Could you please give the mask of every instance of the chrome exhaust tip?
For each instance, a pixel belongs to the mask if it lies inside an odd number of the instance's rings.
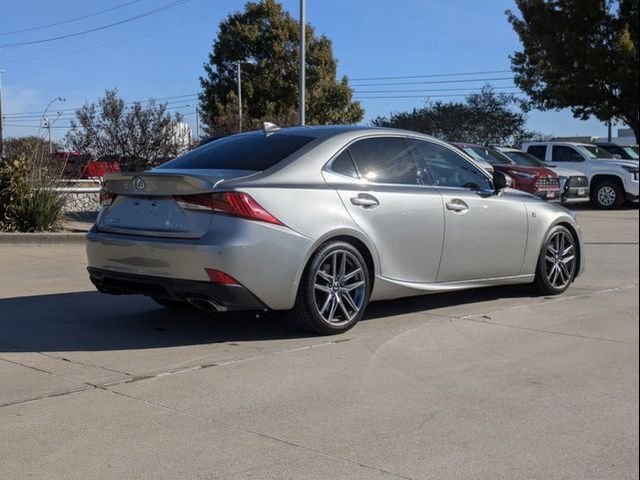
[[[203,310],[209,311],[224,312],[229,309],[225,306],[220,305],[214,301],[210,299],[204,298],[199,298],[186,298],[187,302],[196,307]]]

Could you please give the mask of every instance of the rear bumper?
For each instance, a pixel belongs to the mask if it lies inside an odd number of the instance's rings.
[[[195,303],[206,300],[219,307],[218,310],[258,310],[266,308],[264,304],[245,288],[240,285],[217,285],[202,281],[188,280],[182,280],[164,277],[141,275],[117,272],[88,267],[89,276],[91,281],[100,292],[117,295],[128,294],[139,294],[167,299],[187,301]]]

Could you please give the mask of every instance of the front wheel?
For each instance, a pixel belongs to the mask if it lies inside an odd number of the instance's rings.
[[[577,243],[572,233],[565,227],[560,225],[551,229],[543,246],[540,253],[536,274],[535,283],[540,293],[548,295],[556,295],[564,292],[574,280],[577,268],[577,260],[578,250]]]
[[[611,180],[604,180],[597,185],[592,191],[592,200],[596,207],[603,209],[613,209],[621,207],[625,200],[624,195],[624,191],[619,183]]]
[[[291,313],[294,320],[305,328],[319,334],[328,335],[342,333],[353,327],[363,317],[371,292],[371,281],[368,267],[361,253],[351,244],[340,241],[332,241],[325,244],[315,253],[302,276],[295,305]]]

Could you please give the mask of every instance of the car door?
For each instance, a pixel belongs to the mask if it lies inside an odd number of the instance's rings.
[[[422,185],[418,165],[409,152],[409,146],[405,138],[393,136],[377,136],[357,140],[340,153],[329,165],[328,171],[343,177],[343,181],[329,180],[338,192],[345,207],[354,221],[365,233],[376,247],[380,262],[380,274],[387,278],[409,282],[435,282],[441,254],[444,231],[444,220],[442,198],[436,188]]]
[[[440,191],[444,206],[445,232],[442,256],[437,277],[437,282],[453,282],[520,275],[527,242],[527,213],[520,193],[506,191],[496,196],[489,177],[473,164],[452,148],[434,142],[412,140],[415,152],[428,174],[423,177]]]

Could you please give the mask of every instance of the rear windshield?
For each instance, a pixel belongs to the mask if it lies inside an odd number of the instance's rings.
[[[488,163],[493,165],[497,165],[504,164],[511,165],[513,162],[508,158],[502,154],[493,150],[489,148],[477,146],[468,146],[463,149],[476,160],[483,160]]]
[[[540,167],[545,165],[536,157],[528,153],[520,151],[505,151],[507,152],[502,152],[517,164],[523,166]]]
[[[160,166],[159,169],[218,169],[262,171],[275,165],[313,140],[313,137],[282,134],[275,134],[267,137],[263,132],[254,132],[241,135],[237,135],[221,138],[201,146]]]

